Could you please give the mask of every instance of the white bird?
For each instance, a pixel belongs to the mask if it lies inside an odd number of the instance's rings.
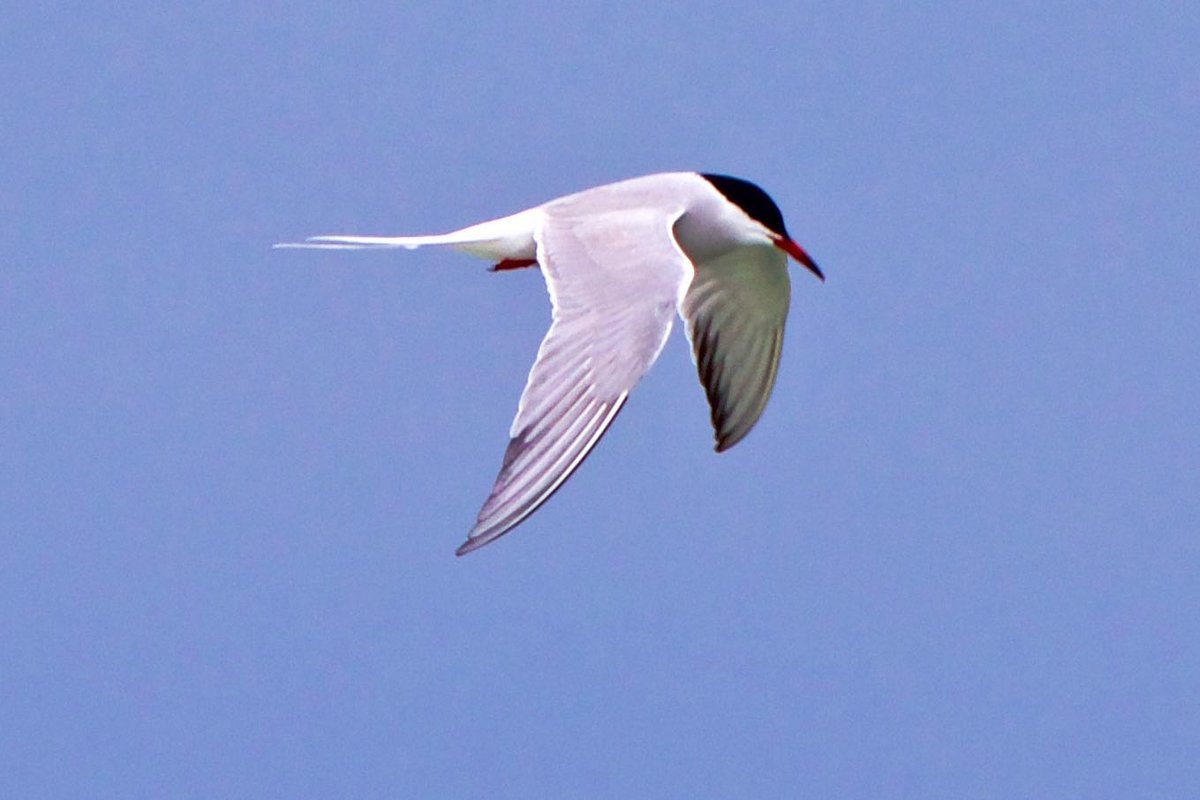
[[[682,318],[711,411],[717,453],[730,448],[746,436],[762,414],[777,375],[790,290],[786,259],[789,255],[823,280],[819,267],[788,234],[779,207],[760,187],[747,181],[722,175],[681,172],[650,175],[588,189],[517,213],[441,235],[391,236],[325,235],[275,246],[279,248],[360,249],[403,248],[443,245],[495,262],[494,271],[539,265],[552,302],[552,320],[522,394],[497,479],[458,555],[466,554],[507,533],[539,508],[573,473],[613,422],[629,393],[662,351],[677,311]]]

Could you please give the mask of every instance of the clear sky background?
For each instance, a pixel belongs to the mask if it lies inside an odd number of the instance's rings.
[[[0,797],[117,797],[1194,797],[1200,774],[1200,18],[1195,4],[669,4],[207,3],[195,7],[135,2],[113,11],[86,4],[27,4],[5,13],[0,45]],[[453,557],[494,479],[522,385],[549,316],[538,272],[499,274],[456,252],[334,253],[271,251],[271,243],[319,233],[427,233],[451,229],[610,180],[677,168],[726,172],[762,183],[829,278],[823,286],[798,269],[779,384],[758,428],[729,454],[714,456],[703,395],[679,330],[600,447],[559,494],[517,531],[467,558]]]

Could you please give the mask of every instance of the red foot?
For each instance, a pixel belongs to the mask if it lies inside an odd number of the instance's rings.
[[[534,259],[503,259],[492,267],[490,271],[502,271],[511,270],[535,266],[538,262]]]

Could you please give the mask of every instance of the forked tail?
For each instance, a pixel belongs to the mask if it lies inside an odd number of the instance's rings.
[[[541,222],[542,214],[539,209],[532,209],[511,216],[485,222],[445,234],[420,236],[395,236],[324,235],[307,238],[302,242],[274,244],[275,249],[324,249],[328,250],[411,249],[432,245],[445,245],[484,258],[496,260],[513,259],[534,259],[536,254],[535,230]]]
[[[398,248],[413,249],[426,245],[452,244],[461,243],[451,234],[436,236],[394,237],[341,235],[328,235],[309,237],[302,242],[286,243],[275,243],[273,249],[317,249],[340,250],[381,249],[394,249]]]

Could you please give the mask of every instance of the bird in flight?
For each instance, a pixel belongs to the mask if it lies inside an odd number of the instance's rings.
[[[682,318],[710,409],[717,453],[743,440],[763,412],[777,374],[790,293],[787,260],[789,256],[824,281],[820,268],[788,234],[779,207],[760,187],[746,180],[723,175],[679,172],[649,175],[587,189],[517,213],[439,235],[413,236],[323,235],[275,248],[380,249],[444,245],[494,262],[494,271],[539,266],[552,303],[552,320],[521,396],[498,477],[458,555],[469,553],[507,533],[531,515],[568,479],[611,425],[631,391],[662,351],[676,313]]]

